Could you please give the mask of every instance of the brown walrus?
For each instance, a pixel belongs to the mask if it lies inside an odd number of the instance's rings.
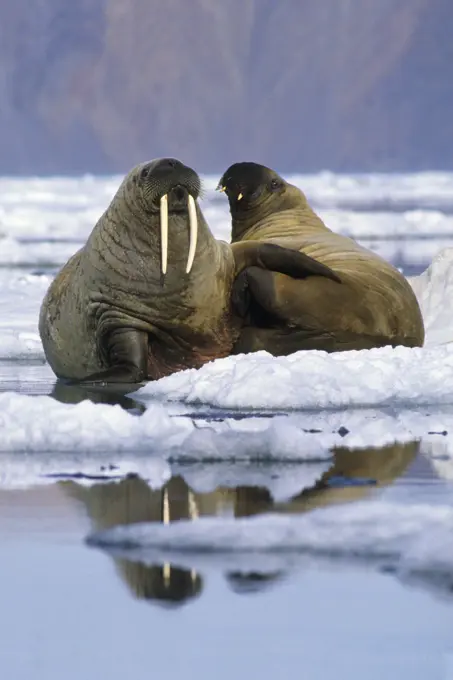
[[[245,325],[233,352],[239,353],[265,350],[274,355],[286,355],[301,349],[333,351],[368,349],[388,345],[422,346],[424,341],[424,326],[421,312],[413,290],[403,275],[389,263],[349,238],[332,232],[310,207],[302,191],[287,182],[270,168],[249,161],[230,166],[219,182],[218,189],[227,193],[232,219],[232,243],[272,243],[303,252],[331,269],[339,278],[314,276],[298,280],[283,274],[251,267],[244,270],[235,281],[233,296],[236,310],[244,317]]]
[[[331,271],[305,255],[272,244],[242,243],[232,246],[213,237],[197,202],[201,186],[197,173],[176,159],[166,158],[140,164],[128,173],[108,207],[95,226],[85,245],[64,266],[51,284],[41,306],[39,329],[46,357],[55,374],[61,379],[93,383],[135,383],[159,378],[181,369],[200,366],[210,360],[228,355],[238,337],[242,321],[231,309],[231,292],[235,277],[247,266],[267,267],[296,276],[306,276],[309,270],[329,276]]]

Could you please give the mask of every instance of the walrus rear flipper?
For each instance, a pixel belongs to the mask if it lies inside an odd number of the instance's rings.
[[[275,356],[287,356],[301,350],[313,350],[324,351],[328,353],[344,351],[371,349],[378,347],[403,345],[412,346],[403,340],[393,340],[389,338],[363,335],[364,334],[341,333],[335,335],[317,330],[294,328],[259,328],[252,326],[246,326],[242,330],[239,338],[233,347],[232,354],[245,354],[257,351],[264,350]]]
[[[342,316],[335,316],[337,302],[334,296],[338,288],[335,283],[325,281],[321,292],[316,288],[316,297],[310,300],[310,281],[299,281],[256,267],[249,267],[237,277],[232,290],[232,304],[235,311],[243,320],[243,327],[233,349],[234,354],[265,350],[276,356],[284,356],[300,350],[319,350],[329,352],[370,349],[376,347],[404,345],[414,347],[414,338],[370,333],[341,326]],[[328,302],[328,307],[322,304],[325,298]]]
[[[105,338],[103,352],[110,366],[104,370],[87,376],[80,380],[74,381],[79,384],[126,383],[134,384],[147,380],[148,364],[148,336],[146,332],[125,328],[120,328],[113,331]]]
[[[265,350],[274,356],[287,356],[301,350],[323,350],[327,352],[331,352],[335,350],[335,339],[327,333],[314,332],[311,330],[279,328],[259,328],[252,326],[247,326],[242,329],[240,336],[232,349],[232,354],[247,354],[253,352]]]

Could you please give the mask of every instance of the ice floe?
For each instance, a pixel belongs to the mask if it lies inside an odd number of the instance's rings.
[[[11,456],[2,460],[11,466],[24,464],[20,454],[30,454],[29,458],[38,468],[42,464],[43,474],[72,472],[92,475],[102,467],[128,460],[139,466],[144,458],[157,457],[172,463],[191,463],[223,461],[286,462],[317,462],[330,460],[333,455],[332,449],[339,446],[355,449],[386,446],[395,442],[407,442],[418,440],[437,445],[441,440],[449,457],[453,456],[453,410],[428,409],[394,410],[353,410],[308,412],[270,417],[254,417],[252,412],[239,419],[227,414],[214,416],[170,412],[164,405],[152,403],[141,416],[123,410],[119,405],[95,404],[87,400],[77,404],[63,404],[45,396],[28,396],[4,392],[0,397],[0,451]],[[74,456],[72,460],[60,455],[68,453]],[[132,466],[129,472],[140,472]]]
[[[29,396],[3,392],[0,396],[0,426],[1,430],[0,451],[54,452],[75,451],[105,451],[110,453],[122,451],[139,451],[161,456],[169,460],[204,461],[223,460],[320,460],[332,457],[327,448],[341,438],[340,434],[327,431],[324,436],[314,437],[284,416],[267,419],[253,417],[242,420],[200,421],[184,416],[172,416],[161,404],[152,404],[140,417],[123,410],[120,405],[95,404],[87,400],[74,405],[60,403],[47,396]]]
[[[259,553],[263,568],[268,556],[280,558],[292,555],[303,555],[376,561],[401,576],[422,575],[451,581],[453,565],[453,509],[452,505],[406,504],[370,500],[314,510],[308,513],[295,516],[272,514],[243,518],[218,517],[214,518],[201,517],[195,521],[178,521],[166,525],[146,522],[121,526],[93,533],[86,539],[90,545],[120,553],[129,559],[170,560],[178,564],[192,563],[191,556],[204,555],[255,556]]]
[[[251,409],[311,409],[398,406],[453,403],[453,344],[440,347],[420,348],[388,347],[363,351],[354,351],[330,354],[319,351],[299,351],[287,357],[274,357],[263,351],[247,355],[232,356],[206,364],[198,370],[190,369],[147,384],[136,395],[181,401],[188,404],[203,403],[222,408]]]
[[[453,342],[453,248],[440,250],[426,270],[418,276],[408,278],[419,302],[424,319],[426,334],[425,346],[434,346]]]

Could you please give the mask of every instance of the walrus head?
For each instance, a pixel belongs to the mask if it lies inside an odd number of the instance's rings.
[[[169,243],[169,214],[186,218],[183,230],[188,228],[188,251],[186,273],[190,272],[194,261],[198,235],[198,219],[196,203],[201,191],[201,183],[198,174],[191,168],[174,158],[162,158],[140,164],[131,170],[124,180],[118,192],[129,197],[129,206],[131,202],[130,198],[133,194],[133,209],[134,217],[139,217],[139,222],[143,225],[151,221],[154,225],[156,216],[160,223],[160,229],[158,234],[152,233],[148,235],[156,246],[157,237],[160,242],[160,253],[161,273],[165,274],[167,270]]]
[[[226,193],[229,203],[231,215],[233,219],[232,240],[236,241],[240,240],[245,232],[257,221],[277,212],[290,209],[296,206],[301,208],[301,202],[308,206],[304,195],[299,189],[285,181],[277,172],[265,166],[252,162],[240,162],[232,165],[225,171],[218,184],[217,190]]]

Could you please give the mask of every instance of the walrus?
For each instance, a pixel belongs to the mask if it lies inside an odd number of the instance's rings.
[[[424,341],[424,323],[417,299],[409,283],[399,271],[382,258],[351,239],[331,231],[311,208],[303,192],[286,181],[271,168],[251,162],[240,162],[230,166],[222,176],[217,189],[225,192],[228,198],[232,222],[232,243],[271,243],[298,250],[330,268],[337,278],[316,275],[296,280],[288,275],[251,267],[244,269],[235,282],[232,297],[236,311],[244,318],[244,327],[232,353],[245,353],[264,349],[274,355],[287,355],[299,350],[323,350],[329,352],[367,349],[389,345],[422,346]]]
[[[198,367],[210,360],[228,355],[239,335],[242,319],[232,311],[231,292],[235,277],[247,266],[267,267],[295,276],[306,276],[310,270],[330,275],[328,268],[313,261],[305,255],[272,244],[246,243],[232,245],[214,239],[198,204],[201,182],[197,172],[176,159],[164,158],[139,164],[127,174],[109,205],[94,227],[85,245],[74,254],[53,280],[42,302],[39,319],[39,331],[47,360],[58,379],[94,384],[121,383],[133,384],[156,379],[185,368]]]

